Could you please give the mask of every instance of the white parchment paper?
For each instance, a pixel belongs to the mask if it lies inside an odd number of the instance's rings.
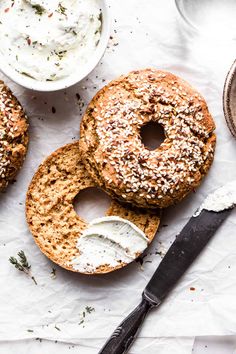
[[[65,91],[44,94],[26,90],[0,75],[12,89],[27,111],[30,121],[30,142],[29,151],[23,168],[17,178],[17,182],[13,185],[0,198],[0,339],[3,349],[6,341],[40,338],[81,344],[81,354],[94,353],[120,322],[138,304],[143,289],[162,257],[156,251],[164,253],[181,229],[209,192],[229,181],[236,178],[236,142],[227,129],[222,110],[222,89],[226,73],[234,59],[235,43],[207,41],[193,34],[187,32],[182,23],[178,21],[174,1],[156,0],[131,0],[121,1],[110,0],[113,19],[112,41],[104,57],[92,74],[81,83]],[[88,277],[68,272],[54,265],[40,252],[27,228],[24,212],[25,196],[28,184],[41,161],[57,148],[78,138],[80,121],[84,108],[76,96],[78,92],[86,105],[98,89],[108,81],[132,69],[142,68],[151,66],[168,70],[183,77],[196,87],[205,96],[216,122],[218,139],[215,159],[212,169],[200,188],[179,205],[165,211],[160,230],[155,240],[147,253],[142,267],[137,263],[133,263],[127,268],[106,276]],[[236,334],[236,240],[235,233],[236,225],[235,210],[218,231],[214,238],[159,310],[153,311],[147,319],[140,333],[139,345],[135,344],[130,353],[139,353],[141,348],[148,348],[141,353],[150,353],[150,348],[155,348],[161,353],[190,353],[192,337],[200,335],[213,335]],[[22,248],[25,252],[32,266],[32,272],[37,281],[38,285],[16,270],[8,261],[9,256],[16,255]],[[90,211],[90,216],[99,214],[99,207],[94,204]],[[90,306],[96,310],[83,316],[86,306]],[[56,278],[52,279],[51,274],[52,268],[56,268]],[[168,351],[171,345],[176,349]],[[181,337],[176,341],[172,337]],[[186,341],[182,337],[190,337]]]
[[[35,340],[12,341],[0,342],[0,353],[3,354],[34,354],[43,353],[50,354],[48,353],[67,354],[97,354],[103,345],[104,343],[104,339],[95,339],[85,340],[81,339],[79,344],[66,343],[57,341],[40,340]],[[195,339],[188,337],[183,338],[180,337],[176,338],[138,338],[133,345],[128,354],[148,354],[152,353],[165,354],[191,354],[194,340]]]

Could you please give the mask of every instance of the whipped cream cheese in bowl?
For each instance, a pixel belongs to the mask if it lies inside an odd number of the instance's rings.
[[[0,69],[8,76],[16,82],[28,88],[41,91],[52,91],[66,88],[80,81],[91,72],[103,55],[109,38],[109,24],[108,7],[105,0],[0,0]]]

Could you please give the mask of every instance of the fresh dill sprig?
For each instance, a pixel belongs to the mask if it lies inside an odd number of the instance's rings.
[[[13,265],[14,265],[14,267],[20,271],[24,272],[27,275],[33,280],[36,285],[37,285],[37,283],[34,277],[34,276],[31,275],[31,266],[28,261],[26,256],[23,250],[22,250],[17,254],[18,258],[12,256],[9,258],[9,262]]]

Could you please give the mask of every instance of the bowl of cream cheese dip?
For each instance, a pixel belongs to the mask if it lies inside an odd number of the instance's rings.
[[[0,0],[0,70],[17,83],[27,88],[39,91],[53,91],[64,89],[77,83],[87,76],[95,67],[103,55],[109,39],[110,31],[110,24],[107,4],[105,0]]]

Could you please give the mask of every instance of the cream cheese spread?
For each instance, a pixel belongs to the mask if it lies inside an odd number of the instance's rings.
[[[234,207],[236,204],[236,180],[234,180],[219,188],[212,193],[207,196],[207,197],[202,204],[199,209],[194,215],[194,216],[198,216],[203,209],[206,210],[210,211],[219,212]]]
[[[140,254],[145,250],[148,245],[148,239],[142,231],[130,221],[114,216],[98,218],[90,223],[88,227],[78,239],[77,245],[80,255],[76,257],[72,260],[72,265],[75,270],[84,273],[84,272],[89,273],[94,272],[98,267],[103,266],[115,267],[123,263],[130,263]]]
[[[84,65],[93,54],[100,39],[101,31],[101,12],[97,0],[0,0],[0,50],[3,57],[16,71],[29,76],[39,81],[56,80],[66,77]]]

